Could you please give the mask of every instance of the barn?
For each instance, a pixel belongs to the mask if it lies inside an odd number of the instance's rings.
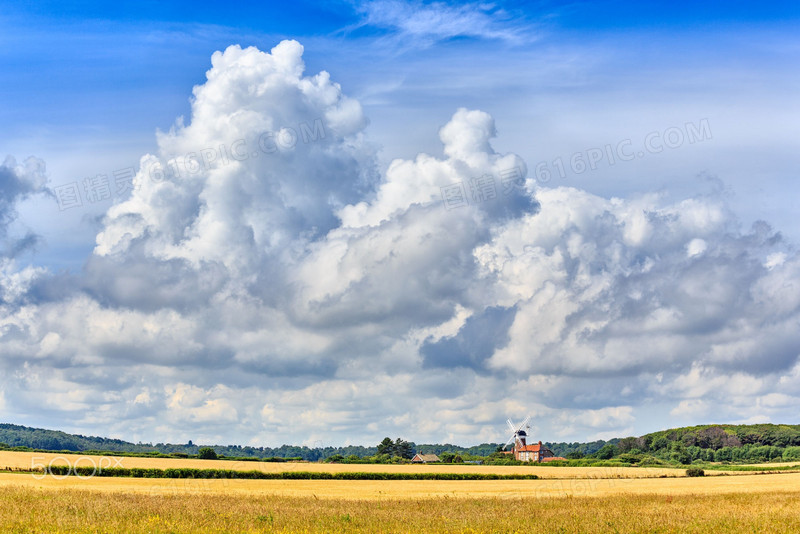
[[[440,458],[435,454],[417,454],[411,459],[412,463],[424,463],[441,462]]]

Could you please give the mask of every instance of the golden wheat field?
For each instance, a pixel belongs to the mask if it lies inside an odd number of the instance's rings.
[[[0,473],[0,487],[20,486],[53,491],[84,490],[146,494],[155,496],[193,494],[261,495],[265,494],[296,497],[343,498],[353,500],[410,499],[421,498],[540,498],[557,496],[588,497],[604,497],[628,494],[642,495],[651,494],[674,495],[741,492],[753,494],[774,491],[800,491],[800,473],[791,473],[690,478],[578,478],[564,479],[453,481],[447,480],[402,480],[392,481],[370,480],[258,480],[226,479],[160,479],[109,477],[80,478],[24,473]]]
[[[738,532],[800,532],[800,472],[688,478],[678,469],[598,468],[545,467],[537,466],[336,465],[305,463],[268,463],[167,459],[90,457],[77,455],[1,452],[0,467],[26,470],[41,464],[116,467],[188,467],[280,471],[466,472],[533,473],[545,477],[539,480],[395,480],[254,480],[232,479],[162,479],[60,476],[42,473],[0,472],[0,532],[451,532]]]
[[[14,486],[0,488],[0,527],[7,532],[79,533],[123,532],[144,533],[193,532],[311,532],[338,533],[351,532],[446,533],[617,532],[700,533],[741,532],[788,533],[800,531],[800,492],[728,493],[712,495],[619,495],[602,498],[582,497],[557,497],[500,499],[495,497],[456,499],[445,497],[362,501],[343,498],[287,497],[268,494],[252,495],[189,494],[179,495],[148,495],[120,492],[102,492],[75,490],[57,492]]]

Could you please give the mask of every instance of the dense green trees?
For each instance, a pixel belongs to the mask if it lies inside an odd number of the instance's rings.
[[[781,425],[761,424],[757,425],[708,425],[671,429],[636,437],[628,437],[607,442],[590,454],[581,454],[579,447],[569,446],[568,452],[559,454],[569,459],[580,459],[617,460],[636,465],[655,465],[666,463],[686,465],[697,462],[757,463],[762,462],[800,460],[800,425]],[[550,449],[558,448],[561,444],[556,444]]]
[[[691,454],[687,451],[685,447],[681,441],[672,442],[671,448],[670,459],[674,462],[685,465],[692,463],[692,458]]]
[[[457,454],[461,454],[463,458],[470,457],[483,457],[488,456],[497,451],[503,445],[485,443],[469,447],[465,447],[444,443],[446,444],[425,444],[415,445],[417,454],[435,454],[441,457],[441,453],[450,452]]]
[[[400,458],[411,459],[414,455],[414,451],[413,444],[398,437],[394,442],[387,436],[377,447],[378,454],[385,455],[392,457],[396,456]]]
[[[619,453],[619,449],[615,445],[611,444],[608,444],[603,446],[600,450],[595,453],[594,457],[601,459],[609,459],[615,457]]]
[[[647,446],[643,438],[635,437],[627,437],[620,440],[617,444],[620,453],[625,453],[629,452],[633,450],[642,450]]]

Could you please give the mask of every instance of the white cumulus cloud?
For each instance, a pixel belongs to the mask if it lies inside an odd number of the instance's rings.
[[[7,379],[2,390],[7,414],[40,413],[39,424],[141,437],[158,441],[198,439],[278,445],[285,442],[370,443],[389,433],[418,441],[503,441],[502,421],[533,412],[537,432],[575,439],[635,431],[643,405],[660,405],[685,418],[726,409],[730,417],[785,416],[799,393],[800,301],[798,253],[764,222],[742,231],[721,194],[703,192],[678,200],[647,192],[626,198],[604,198],[573,187],[535,188],[520,157],[495,147],[495,120],[483,110],[455,109],[446,124],[435,124],[442,145],[410,159],[396,159],[380,173],[363,110],[326,72],[306,74],[300,43],[285,40],[268,52],[235,46],[214,54],[204,83],[194,88],[191,115],[157,136],[158,150],[142,157],[131,196],[108,209],[82,273],[66,277],[32,266],[17,268],[9,251],[0,266],[0,366]],[[29,194],[46,193],[43,167],[35,159],[21,166],[8,159],[4,167],[0,222],[15,218],[15,205]]]

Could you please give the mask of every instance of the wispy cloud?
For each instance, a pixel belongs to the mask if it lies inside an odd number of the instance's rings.
[[[374,0],[356,4],[356,12],[362,16],[362,20],[356,27],[368,26],[388,31],[408,45],[410,38],[415,46],[427,46],[436,42],[456,38],[471,38],[497,40],[515,44],[532,39],[529,23],[516,17],[508,11],[494,4],[472,3],[453,5],[442,2],[425,3],[417,1],[410,2],[395,0]]]

